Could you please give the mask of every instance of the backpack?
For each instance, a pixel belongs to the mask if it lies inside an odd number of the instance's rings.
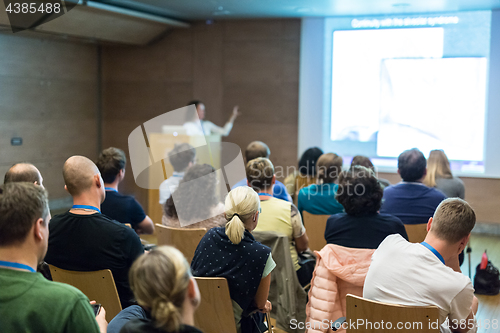
[[[485,295],[497,295],[500,291],[500,287],[499,270],[488,260],[486,267],[484,269],[480,268],[481,264],[477,265],[476,270],[476,274],[474,278],[474,286],[476,294]]]

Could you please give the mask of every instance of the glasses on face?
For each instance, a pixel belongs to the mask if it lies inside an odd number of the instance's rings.
[[[259,215],[262,211],[262,208],[260,206],[259,209]]]

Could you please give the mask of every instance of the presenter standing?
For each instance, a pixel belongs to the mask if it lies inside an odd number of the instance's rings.
[[[217,134],[223,136],[228,136],[233,126],[235,119],[241,114],[238,110],[238,106],[234,106],[232,114],[230,118],[223,127],[220,127],[207,120],[204,120],[205,116],[205,105],[201,101],[195,100],[189,103],[188,105],[195,105],[197,114],[200,121],[198,124],[195,114],[188,114],[187,120],[183,125],[186,130],[186,135],[206,135]]]

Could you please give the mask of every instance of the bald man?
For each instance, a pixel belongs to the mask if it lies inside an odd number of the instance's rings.
[[[111,269],[123,309],[133,303],[133,296],[128,283],[128,272],[131,265],[136,258],[144,252],[141,242],[134,230],[101,214],[100,207],[105,198],[104,182],[96,165],[88,158],[81,156],[72,156],[65,163],[63,167],[63,176],[65,183],[65,188],[73,198],[73,207],[67,212],[53,217],[49,225],[50,234],[47,254],[45,258],[46,262],[62,269],[81,271],[92,271],[104,269]]]
[[[12,166],[7,172],[4,177],[4,184],[15,182],[29,182],[43,187],[43,179],[39,171],[33,164],[27,163],[17,163]]]
[[[245,164],[254,159],[261,157],[265,158],[269,158],[271,152],[268,146],[264,142],[260,141],[252,141],[247,147],[245,151]],[[292,203],[292,198],[288,193],[284,184],[276,179],[273,189],[273,197],[287,201]],[[247,186],[247,180],[248,179],[244,178],[234,185],[232,188],[233,189],[240,186]]]

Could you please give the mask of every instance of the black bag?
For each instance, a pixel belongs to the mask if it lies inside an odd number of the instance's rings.
[[[486,269],[480,269],[480,265],[477,265],[476,270],[476,274],[474,278],[474,286],[476,294],[485,295],[495,295],[499,294],[500,290],[500,286],[499,271],[489,260]]]
[[[247,316],[246,317],[243,313],[240,321],[241,333],[262,333],[268,330],[267,326],[264,323],[265,315],[260,312],[254,312]]]

